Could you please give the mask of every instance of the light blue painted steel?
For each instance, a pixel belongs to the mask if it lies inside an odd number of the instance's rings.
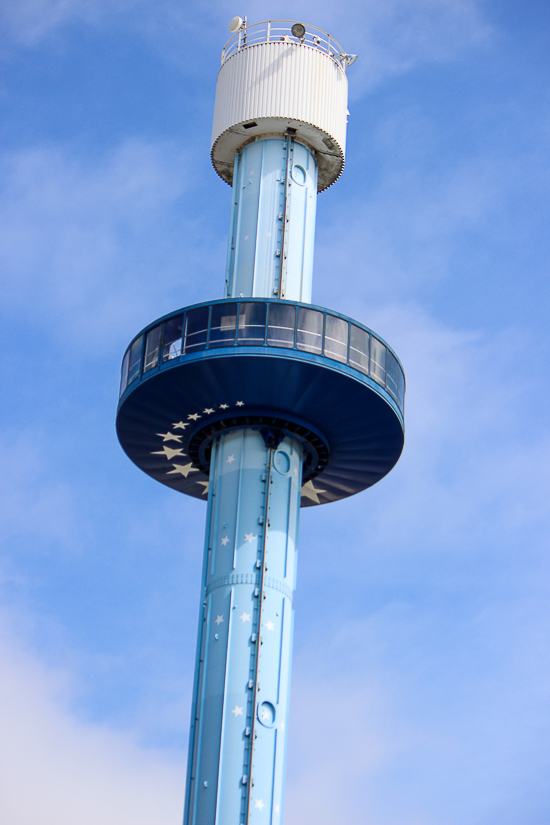
[[[202,601],[190,743],[185,825],[279,825],[282,820],[293,623],[292,595],[295,587],[300,496],[303,454],[300,442],[287,436],[276,449],[268,448],[258,430],[240,429],[218,436],[212,450]]]
[[[317,188],[317,167],[312,151],[289,136],[283,138],[267,138],[250,143],[236,156],[226,276],[226,297],[252,296],[257,297],[277,297],[309,303],[311,299]]]

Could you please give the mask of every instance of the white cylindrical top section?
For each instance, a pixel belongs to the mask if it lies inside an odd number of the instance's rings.
[[[347,116],[347,100],[346,55],[338,52],[339,46],[333,41],[315,39],[308,31],[302,40],[292,36],[290,25],[276,29],[274,24],[256,24],[264,28],[254,37],[255,26],[250,26],[238,34],[236,42],[224,50],[223,62],[218,76],[212,138],[212,161],[216,170],[225,181],[232,183],[235,154],[245,145],[260,137],[280,135],[290,131],[296,140],[308,146],[314,151],[318,169],[318,192],[330,186],[341,174],[344,164]]]

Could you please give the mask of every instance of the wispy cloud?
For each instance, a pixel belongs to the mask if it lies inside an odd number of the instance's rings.
[[[0,686],[0,720],[3,744],[0,752],[1,818],[6,823],[53,825],[94,825],[99,821],[109,825],[156,825],[160,822],[177,823],[181,820],[184,774],[184,763],[173,753],[140,747],[132,731],[119,731],[77,720],[69,709],[73,689],[68,674],[45,666],[31,654],[25,651],[20,639],[15,639],[9,629],[9,623],[3,614],[0,641],[3,671]]]

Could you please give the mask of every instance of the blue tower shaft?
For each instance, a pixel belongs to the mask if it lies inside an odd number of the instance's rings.
[[[293,609],[303,453],[299,439],[254,429],[244,428],[223,433],[215,439],[212,449],[202,591],[188,765],[187,793],[184,825],[245,825],[282,822],[292,644]],[[256,141],[243,148],[235,165],[226,286],[226,296],[278,297],[310,302],[311,292],[317,177],[316,163],[309,149],[287,136]]]

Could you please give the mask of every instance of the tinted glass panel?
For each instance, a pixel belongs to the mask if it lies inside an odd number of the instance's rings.
[[[297,335],[297,348],[304,351],[318,354],[322,354],[323,318],[323,313],[313,310],[298,308]]]
[[[324,349],[325,355],[335,360],[343,362],[347,362],[348,326],[347,322],[334,316],[326,315],[325,328]]]
[[[266,304],[262,303],[245,303],[240,305],[239,312],[238,343],[248,345],[263,345],[265,338],[266,308]]]
[[[397,402],[398,396],[398,364],[392,353],[388,350],[386,354],[386,388]]]
[[[385,375],[386,353],[386,347],[377,339],[371,336],[371,350],[370,367],[371,377],[383,386],[385,386]]]
[[[267,345],[285,347],[290,348],[294,346],[295,326],[296,320],[296,311],[294,306],[289,306],[284,304],[272,303],[269,307],[269,315],[267,335]]]
[[[208,327],[209,307],[201,307],[188,311],[186,315],[185,340],[185,353],[197,351],[206,347]]]
[[[235,341],[237,306],[236,303],[213,305],[211,308],[211,316],[209,346],[215,347],[233,345]]]
[[[353,325],[350,326],[350,338],[349,361],[350,365],[368,375],[369,373],[369,334],[364,330]]]
[[[129,365],[130,351],[128,350],[125,355],[123,361],[121,371],[121,376],[120,395],[122,395],[127,387],[128,381],[128,369]]]
[[[132,383],[139,375],[141,363],[141,359],[143,340],[143,336],[141,336],[133,342],[130,348],[129,370],[128,375],[128,384]]]
[[[165,362],[180,356],[182,351],[182,335],[183,315],[179,315],[165,322],[164,327],[164,331],[162,353],[162,361]]]
[[[404,407],[405,380],[402,370],[399,367],[398,372],[398,399],[397,397],[398,405],[403,413]]]
[[[159,358],[159,350],[161,325],[159,325],[148,332],[146,336],[145,354],[143,371],[145,372],[157,366]]]

